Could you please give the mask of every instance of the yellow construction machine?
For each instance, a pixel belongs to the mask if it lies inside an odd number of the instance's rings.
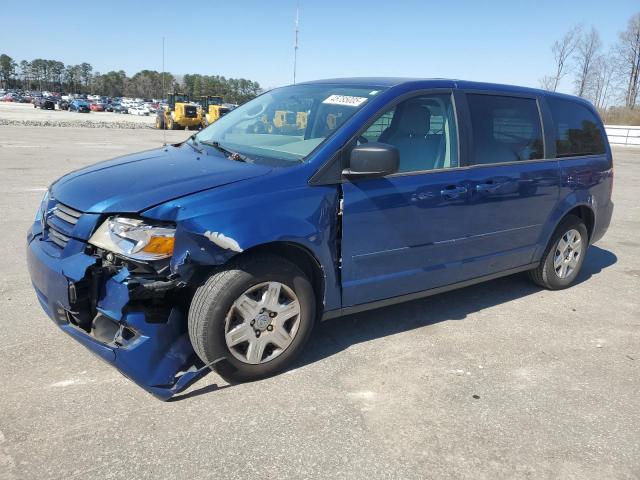
[[[289,133],[306,129],[308,116],[307,112],[301,111],[302,112],[297,112],[281,110],[276,110],[273,119],[273,130],[283,133]]]
[[[180,93],[173,93],[167,95],[167,104],[158,109],[156,119],[156,128],[173,130],[182,129],[200,129],[202,122],[202,114],[197,104],[191,103],[188,95]]]
[[[223,106],[223,98],[220,96],[202,96],[199,102],[202,108],[202,126],[203,128],[213,123],[226,114],[231,110],[227,107]]]

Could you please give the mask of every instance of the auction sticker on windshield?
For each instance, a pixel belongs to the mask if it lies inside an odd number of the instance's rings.
[[[323,101],[324,104],[328,104],[350,106],[357,107],[364,103],[368,99],[365,97],[361,97],[341,95],[331,95]]]

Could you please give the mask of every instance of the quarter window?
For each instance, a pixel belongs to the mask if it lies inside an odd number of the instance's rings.
[[[536,100],[525,98],[478,94],[467,95],[471,118],[473,138],[473,153],[471,157],[472,164],[485,164],[502,163],[540,159],[544,157],[544,145],[539,112]]]
[[[400,155],[400,163],[399,172],[412,172],[457,167],[458,163],[457,134],[454,107],[450,94],[436,94],[417,97],[406,100],[381,115],[374,122],[359,138],[359,142],[380,142],[389,144],[398,148]]]
[[[605,143],[599,120],[588,108],[575,102],[556,98],[549,98],[547,100],[555,127],[556,145],[556,158],[586,155],[601,154],[605,153]]]

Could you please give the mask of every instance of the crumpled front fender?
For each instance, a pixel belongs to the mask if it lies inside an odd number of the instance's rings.
[[[179,306],[166,305],[166,315],[154,316],[152,311],[145,308],[148,301],[138,301],[129,284],[135,279],[126,268],[122,268],[116,275],[100,280],[100,287],[95,302],[96,315],[89,327],[83,328],[73,322],[74,317],[79,315],[79,307],[69,301],[69,290],[77,284],[79,291],[92,275],[100,271],[96,258],[85,253],[82,243],[68,245],[69,253],[63,258],[51,256],[43,250],[47,244],[38,237],[31,237],[28,242],[27,255],[29,270],[39,300],[45,311],[62,330],[78,341],[104,361],[113,365],[125,375],[143,388],[159,398],[166,400],[209,372],[210,368],[203,365],[194,352],[188,337],[185,315]]]
[[[124,267],[117,275],[107,280],[97,303],[97,310],[108,318],[116,321],[120,326],[120,331],[116,333],[114,342],[110,344],[115,354],[113,363],[123,374],[159,398],[165,400],[187,387],[210,371],[197,357],[191,345],[186,327],[187,323],[184,313],[178,307],[171,307],[169,315],[165,322],[154,323],[150,322],[149,314],[143,309],[139,310],[131,297],[128,282],[131,273]]]

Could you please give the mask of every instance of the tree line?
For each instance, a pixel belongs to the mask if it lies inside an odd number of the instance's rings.
[[[76,65],[65,65],[62,61],[47,59],[35,59],[31,61],[24,60],[17,62],[7,54],[0,54],[0,80],[5,88],[99,95],[122,97],[164,98],[167,92],[178,91],[197,97],[204,95],[222,95],[226,102],[235,103],[243,103],[257,96],[262,90],[258,82],[248,80],[196,74],[186,74],[181,79],[168,72],[163,73],[152,70],[143,70],[130,77],[122,70],[103,73],[95,71],[92,65],[86,62]]]
[[[551,48],[554,59],[554,68],[552,73],[543,77],[540,81],[540,86],[545,90],[556,91],[565,77],[572,78],[574,93],[589,100],[602,112],[625,109],[633,111],[637,109],[640,98],[640,13],[636,13],[628,21],[626,30],[619,32],[616,43],[606,47],[603,43],[597,29],[593,26],[587,30],[580,24],[569,29],[561,39],[555,41]]]

